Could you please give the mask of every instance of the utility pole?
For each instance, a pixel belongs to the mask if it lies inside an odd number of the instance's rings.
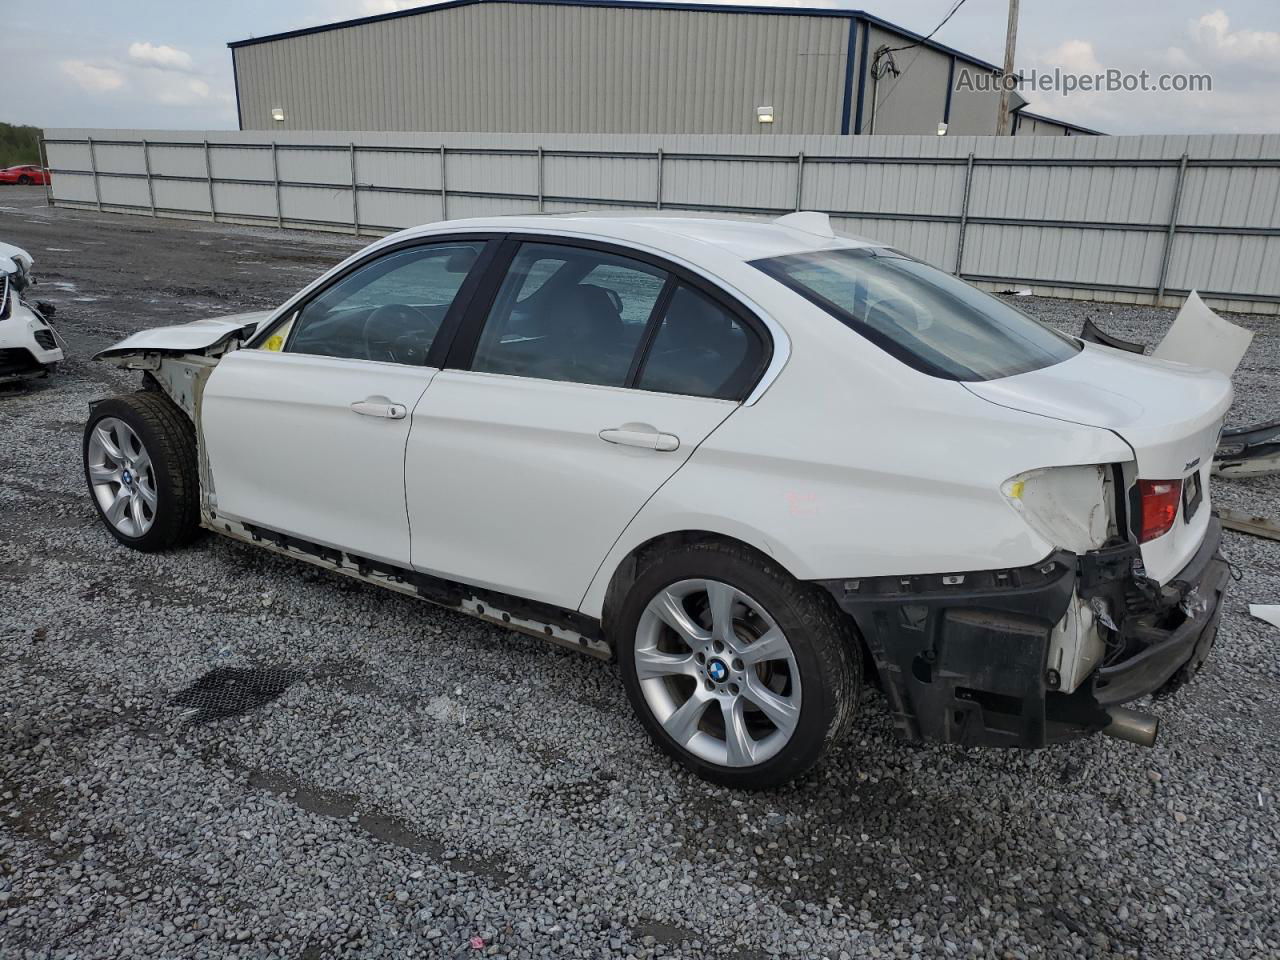
[[[1009,89],[1006,85],[1014,74],[1014,64],[1016,40],[1019,12],[1019,0],[1009,0],[1009,8],[1002,81],[999,102],[996,135],[1001,136],[1008,135],[1010,126],[1009,105]]]

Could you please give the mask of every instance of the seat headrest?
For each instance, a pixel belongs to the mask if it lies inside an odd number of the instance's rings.
[[[580,284],[567,289],[559,297],[556,304],[561,326],[566,336],[575,339],[616,341],[623,333],[621,316],[616,305],[605,289],[589,284]]]

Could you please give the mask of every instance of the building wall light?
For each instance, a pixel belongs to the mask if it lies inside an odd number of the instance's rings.
[[[765,124],[770,124],[774,122],[774,108],[771,106],[760,106],[756,108],[756,118],[758,123]]]
[[[278,122],[283,122],[285,119],[285,113],[283,108],[279,107],[274,107],[271,111],[272,120]]]
[[[948,124],[945,122],[939,122],[937,126],[937,136],[946,136],[948,129]]]

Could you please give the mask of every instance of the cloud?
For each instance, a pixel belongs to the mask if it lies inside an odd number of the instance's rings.
[[[214,98],[211,88],[205,81],[194,77],[175,82],[170,81],[152,88],[148,91],[152,99],[159,103],[169,105],[190,105],[207,102]]]
[[[154,45],[149,42],[134,42],[129,46],[128,53],[131,59],[146,66],[164,70],[191,71],[194,66],[192,58],[187,52],[167,45]]]
[[[60,71],[83,91],[93,95],[97,104],[114,103],[153,104],[165,107],[214,109],[219,116],[234,116],[234,95],[223,82],[214,84],[206,72],[199,69],[189,54],[173,47],[134,42],[128,49],[129,59],[92,62],[81,60],[64,60],[59,63]]]
[[[1081,74],[1097,74],[1104,70],[1095,53],[1092,42],[1070,38],[1038,58],[1048,65],[1061,68],[1065,72]]]
[[[420,6],[429,5],[439,0],[361,0],[359,8],[361,16],[374,15],[393,12]]]
[[[404,10],[436,5],[444,0],[311,0],[304,20],[310,25],[327,25],[338,22],[398,12]]]
[[[92,93],[103,93],[121,89],[127,85],[126,78],[120,70],[112,66],[97,65],[81,60],[64,60],[59,63],[60,70],[78,84],[83,89]]]
[[[1120,45],[1107,36],[1095,34],[1089,40],[1072,38],[1028,55],[1028,65],[1044,72],[1059,68],[1065,73],[1096,75],[1112,68],[1132,75],[1146,70],[1154,83],[1163,74],[1209,74],[1212,78],[1212,90],[1179,92],[1075,91],[1068,96],[1048,91],[1027,91],[1030,110],[1116,134],[1193,132],[1202,133],[1259,133],[1280,129],[1280,101],[1275,96],[1275,71],[1280,68],[1280,33],[1232,28],[1229,18],[1219,9],[1185,22],[1183,37],[1153,36],[1150,47],[1127,43]]]
[[[1199,50],[1213,61],[1258,66],[1274,70],[1280,69],[1280,32],[1247,29],[1231,30],[1229,18],[1223,10],[1219,9],[1200,17],[1191,23],[1189,33]]]
[[[1198,65],[1187,53],[1183,48],[1176,46],[1170,46],[1159,59],[1162,65],[1172,70],[1179,71],[1190,71]]]

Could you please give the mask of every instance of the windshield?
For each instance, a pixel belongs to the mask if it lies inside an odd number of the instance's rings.
[[[1039,369],[1063,361],[1079,351],[1080,346],[998,299],[938,269],[881,247],[815,251],[756,261],[752,264],[802,295],[857,332],[911,366],[932,376],[964,381],[990,380]]]

